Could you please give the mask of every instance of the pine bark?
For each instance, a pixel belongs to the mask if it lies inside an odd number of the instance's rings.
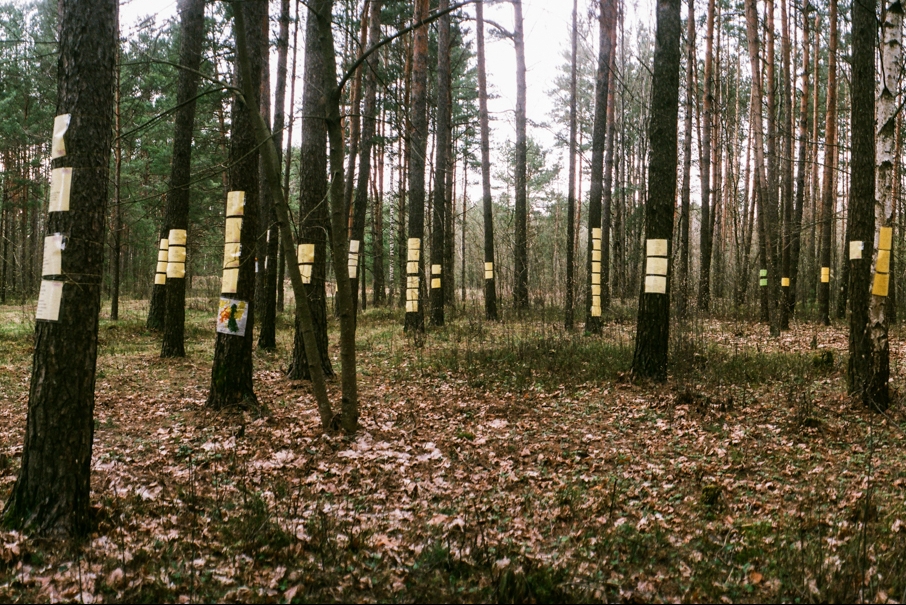
[[[526,102],[527,94],[523,11],[522,0],[512,0],[514,11],[514,24],[513,39],[515,48],[516,62],[515,150],[514,167],[515,226],[514,249],[515,264],[514,277],[514,305],[517,311],[529,309],[529,296],[528,285],[529,279],[527,229],[528,216],[527,183],[527,163]]]
[[[679,0],[658,0],[651,103],[651,116],[649,124],[649,140],[658,142],[650,150],[648,195],[645,206],[645,236],[646,240],[659,239],[668,241],[667,258],[670,258],[669,244],[673,233],[673,215],[677,183],[677,127],[678,123],[681,21]],[[636,339],[632,370],[638,376],[666,381],[669,340],[670,306],[670,280],[668,274],[665,293],[647,292],[644,284],[640,292]]]
[[[819,264],[822,270],[831,268],[831,253],[836,193],[834,185],[834,173],[837,157],[837,89],[836,56],[838,40],[837,23],[837,0],[829,0],[829,37],[827,95],[825,119],[825,148],[822,184],[820,245]],[[818,302],[820,321],[826,326],[830,325],[830,282],[818,281]]]
[[[485,276],[484,283],[485,313],[488,320],[494,321],[498,319],[496,288],[496,272],[494,246],[493,208],[490,173],[490,144],[487,84],[484,33],[483,0],[478,0],[476,4],[476,31],[479,110],[481,161],[483,217],[484,229],[484,251]],[[488,266],[491,270],[487,271]]]
[[[701,256],[699,282],[698,305],[701,310],[706,311],[710,310],[710,276],[713,239],[711,213],[711,152],[713,100],[713,44],[715,13],[715,0],[709,0],[707,17],[706,42],[703,82],[704,88],[703,94],[701,184],[701,213],[700,246]]]
[[[114,76],[117,48],[117,3],[112,0],[61,0],[56,115],[71,114],[71,121],[65,136],[66,155],[52,160],[52,168],[73,167],[69,212],[52,212],[46,223],[46,234],[62,233],[68,241],[62,253],[63,289],[58,322],[37,321],[24,442],[20,472],[3,512],[3,524],[38,534],[66,537],[84,536],[90,529],[90,474],[93,438],[98,322],[106,234],[105,225],[113,125]]]
[[[326,274],[329,221],[328,184],[326,176],[328,172],[327,151],[326,100],[324,86],[324,60],[316,13],[332,5],[332,0],[317,0],[310,3],[307,14],[305,42],[304,89],[301,110],[301,132],[300,153],[303,160],[300,165],[300,243],[314,244],[314,261],[310,283],[305,288],[313,320],[315,334],[324,374],[329,377],[334,375],[328,346],[326,292]],[[297,321],[294,334],[293,358],[288,373],[289,378],[309,380],[310,376],[301,326]]]
[[[572,330],[574,326],[574,306],[575,286],[574,282],[575,264],[575,231],[576,197],[575,193],[576,183],[577,125],[577,65],[578,43],[578,0],[574,0],[572,14],[571,50],[570,93],[570,115],[568,152],[569,156],[569,165],[567,207],[567,239],[566,262],[566,290],[564,326],[566,330]]]
[[[677,262],[677,313],[680,318],[685,318],[687,314],[688,294],[689,252],[689,239],[691,172],[693,97],[695,93],[694,82],[694,71],[696,62],[695,43],[694,2],[688,2],[686,64],[686,98],[684,108],[683,169],[683,173],[680,191],[680,244]]]
[[[364,256],[364,240],[365,222],[368,205],[368,191],[371,174],[371,163],[376,131],[377,57],[375,53],[359,68],[364,70],[365,87],[362,108],[361,137],[359,153],[359,165],[353,207],[353,221],[350,239],[357,242],[359,247],[358,256],[355,260]],[[367,40],[369,46],[377,43],[380,38],[380,21],[382,0],[370,0],[368,21],[369,25]],[[364,276],[361,276],[357,267],[354,277],[350,277],[353,296],[353,304],[356,311],[360,283],[364,284]],[[375,301],[377,304],[378,294],[377,285],[375,288]],[[373,242],[373,245],[377,251],[377,242]],[[383,284],[379,287],[383,291]]]
[[[450,42],[451,28],[451,19],[448,13],[439,18],[438,25],[437,100],[436,121],[436,146],[433,212],[431,246],[431,269],[429,273],[430,284],[431,322],[433,326],[443,326],[445,321],[444,307],[445,303],[444,284],[450,274],[443,269],[449,269],[446,257],[447,247],[447,198],[448,194],[447,183],[450,146],[451,98]],[[449,7],[449,0],[439,0],[438,11],[446,11]]]
[[[187,230],[190,200],[191,165],[192,145],[199,75],[198,71],[201,59],[204,36],[204,0],[181,0],[178,9],[181,15],[180,64],[186,69],[180,69],[177,76],[177,110],[175,120],[173,147],[166,214],[168,221],[167,229]],[[165,315],[161,352],[161,357],[185,357],[185,309],[186,279],[167,277]]]
[[[603,233],[602,213],[604,158],[606,146],[607,122],[612,44],[611,31],[615,8],[612,0],[599,0],[599,52],[596,74],[595,97],[588,210],[588,225],[586,299],[586,310],[585,331],[592,334],[601,334],[602,322],[600,314],[593,314],[594,301],[593,281],[598,280],[601,284],[601,261],[593,260],[593,233],[600,228]]]
[[[424,220],[426,196],[425,172],[428,131],[427,106],[428,48],[428,28],[420,27],[413,33],[413,53],[410,116],[410,132],[408,150],[408,180],[409,188],[408,211],[408,230],[409,246],[414,246],[417,239],[418,259],[408,252],[411,247],[401,252],[407,256],[406,287],[406,302],[405,331],[415,334],[424,333],[424,309],[426,296],[424,264]],[[429,0],[416,0],[414,21],[418,22],[426,18],[429,8]]]
[[[787,298],[787,311],[791,317],[794,313],[797,297],[799,277],[799,264],[801,253],[802,228],[805,200],[806,179],[809,169],[807,165],[808,143],[811,133],[810,128],[811,120],[809,114],[811,64],[810,49],[811,40],[810,23],[810,15],[813,9],[809,4],[803,10],[803,42],[801,46],[803,55],[802,76],[802,88],[800,104],[798,132],[799,142],[795,200],[794,204],[789,274],[790,278],[790,285]]]
[[[263,56],[260,50],[265,41],[264,28],[267,18],[267,3],[248,2],[237,5],[236,10],[243,11],[244,31],[249,51],[247,71],[242,69],[237,58],[235,71],[238,88],[249,87],[257,96],[234,96],[231,118],[229,191],[245,191],[245,204],[240,236],[241,242],[238,282],[235,293],[222,294],[222,297],[246,302],[248,316],[245,332],[242,336],[217,332],[216,336],[210,388],[207,403],[208,408],[219,409],[235,406],[246,408],[258,406],[254,390],[252,353],[255,312],[255,259],[259,212],[259,155],[254,126],[260,107],[260,100]]]

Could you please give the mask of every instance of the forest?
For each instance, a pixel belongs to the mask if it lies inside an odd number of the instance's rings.
[[[903,192],[903,1],[897,0],[178,0],[0,0],[0,600],[7,602],[906,602],[906,377],[897,274],[906,278],[906,205]]]

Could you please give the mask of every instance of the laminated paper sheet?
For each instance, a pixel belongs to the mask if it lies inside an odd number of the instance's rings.
[[[237,243],[226,243],[224,249],[223,268],[238,268],[240,264],[241,250],[241,244]]]
[[[66,156],[65,136],[71,121],[71,114],[63,114],[55,117],[54,121],[52,142],[51,157],[53,159]]]
[[[350,240],[349,248],[349,252],[352,253],[358,253],[359,251],[360,244],[359,240]]]
[[[224,269],[223,273],[221,293],[232,294],[236,294],[238,284],[239,268],[231,268],[229,269]]]
[[[600,240],[602,237],[602,228],[596,227],[592,229],[592,238],[595,239]]]
[[[592,298],[591,306],[594,307],[600,307],[601,303],[601,299],[600,295],[593,295]]]
[[[892,250],[892,227],[881,227],[879,231],[879,250]]]
[[[303,284],[310,284],[311,282],[313,267],[311,264],[304,264],[300,266],[300,271],[302,279]]]
[[[433,289],[437,289],[441,288],[441,279],[439,278],[432,278],[431,283],[431,288]]]
[[[174,262],[170,261],[172,262],[168,262],[167,267],[166,278],[174,278],[181,279],[185,277],[185,262]]]
[[[298,262],[299,264],[310,263],[314,263],[315,244],[299,244],[297,251]]]
[[[599,306],[592,306],[591,309],[591,316],[594,317],[601,317],[601,307]]]
[[[602,260],[601,250],[593,250],[592,253],[592,261],[598,262]]]
[[[349,266],[348,264],[348,277],[351,279],[356,279],[357,277],[357,265],[350,264]]]
[[[790,287],[790,278],[786,277],[782,277],[784,278],[781,278],[781,286],[784,287]]]
[[[246,329],[248,317],[248,304],[244,301],[225,298],[221,298],[219,306],[216,329],[216,332],[231,335],[244,336]]]
[[[186,248],[183,246],[175,246],[171,244],[168,250],[168,262],[173,263],[184,263],[186,259]]]
[[[889,290],[889,274],[884,274],[876,273],[874,279],[872,293],[873,295],[881,297],[887,297]]]
[[[245,191],[230,191],[227,196],[226,217],[236,216],[240,216],[244,214],[245,198]]]
[[[668,256],[668,240],[664,239],[648,239],[646,243],[646,256],[652,257],[650,256],[664,257]]]
[[[600,294],[601,289],[600,284],[593,284],[591,287],[591,292],[593,297],[595,296],[599,296]]]
[[[824,283],[829,283],[830,279],[830,271],[829,267],[822,267],[821,270],[821,282]]]
[[[170,246],[185,246],[187,241],[187,234],[186,230],[182,229],[171,229],[169,233],[168,241]]]
[[[64,239],[62,234],[57,233],[44,238],[44,252],[42,270],[42,276],[55,275],[62,275],[62,253],[64,246]]]
[[[599,261],[593,261],[591,264],[591,269],[593,274],[600,274],[601,270],[601,262]]]
[[[408,246],[407,246],[409,250],[414,250],[412,249],[419,250],[421,247],[421,238],[409,238],[408,241]]]
[[[161,273],[166,274],[167,270],[168,263],[165,259],[164,261],[158,261],[156,269],[156,273]]]
[[[235,217],[235,218],[226,218],[225,239],[225,243],[239,243],[241,239],[242,218]]]
[[[154,284],[157,285],[166,285],[166,273],[163,273],[159,272],[155,274],[155,279]]]
[[[666,287],[667,281],[665,276],[650,275],[645,277],[645,292],[647,293],[666,294]]]
[[[420,249],[414,248],[408,248],[408,255],[407,260],[410,262],[416,262],[420,260]]]
[[[407,274],[419,274],[419,263],[411,261],[407,263]]]
[[[406,312],[409,313],[414,313],[418,312],[418,302],[416,301],[407,301],[406,304]]]
[[[648,257],[646,260],[646,274],[651,275],[660,275],[664,276],[667,275],[668,267],[668,262],[667,258],[657,257]]]
[[[158,261],[166,263],[168,260],[168,250],[169,249],[165,248],[163,249],[159,249],[158,256]]]
[[[39,293],[36,316],[36,320],[53,321],[59,321],[59,316],[64,282],[58,281],[42,280]]]
[[[485,262],[485,279],[487,280],[494,279],[494,271],[493,262]]]
[[[591,282],[593,286],[597,284],[599,285],[601,282],[601,276],[599,272],[593,272],[591,275]]]
[[[849,246],[849,260],[855,260],[862,259],[862,255],[864,244],[862,241],[850,241]]]
[[[51,180],[50,196],[48,212],[62,212],[69,211],[70,207],[70,196],[72,176],[72,168],[70,167],[52,169]]]
[[[442,273],[442,265],[438,264],[433,264],[431,269],[432,275],[441,275]]]
[[[890,269],[890,250],[884,249],[879,249],[877,257],[876,268],[876,272],[881,273],[889,273]]]
[[[407,276],[407,289],[419,289],[419,276]]]
[[[411,289],[407,289],[406,295],[407,297],[407,301],[419,301],[419,288]]]
[[[592,247],[593,251],[600,251],[601,249],[601,240],[599,239],[593,239],[592,242]]]
[[[167,250],[169,246],[169,244],[168,239],[165,238],[160,240],[159,250]]]

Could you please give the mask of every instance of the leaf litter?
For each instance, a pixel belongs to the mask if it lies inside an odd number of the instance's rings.
[[[906,600],[906,462],[902,456],[904,412],[898,401],[885,418],[860,409],[845,394],[845,331],[800,324],[781,339],[769,339],[763,325],[714,321],[700,327],[707,336],[688,367],[677,361],[668,384],[634,384],[621,369],[605,380],[573,383],[569,371],[547,376],[527,352],[516,365],[446,368],[448,358],[503,354],[485,350],[518,339],[544,338],[536,348],[556,358],[559,335],[534,336],[538,329],[485,326],[479,338],[449,327],[450,338],[431,337],[423,348],[402,343],[394,316],[366,314],[361,323],[361,429],[353,438],[322,432],[308,384],[286,380],[281,367],[292,347],[290,330],[283,328],[277,353],[256,353],[256,391],[266,410],[216,413],[205,408],[211,344],[193,343],[185,360],[161,360],[136,311],[100,350],[92,481],[95,530],[85,541],[61,547],[14,532],[0,532],[0,599],[42,601],[290,602],[295,601],[614,601]],[[0,396],[0,497],[7,497],[18,469],[27,403],[28,344],[3,340],[0,351],[15,377]],[[814,341],[835,356],[830,368],[815,363]],[[766,355],[782,356],[789,369],[767,369]],[[728,373],[733,356],[750,362],[738,376]],[[576,364],[597,361],[576,348]],[[895,389],[902,383],[902,368],[895,362]],[[114,344],[123,337],[133,341],[127,351]],[[894,358],[902,359],[902,345],[893,343]],[[339,384],[331,383],[331,398],[338,401]],[[512,381],[522,371],[528,380]]]

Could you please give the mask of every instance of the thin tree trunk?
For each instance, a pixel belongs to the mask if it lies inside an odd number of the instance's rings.
[[[488,320],[496,321],[498,318],[496,288],[496,274],[494,248],[493,207],[490,174],[490,144],[487,84],[485,57],[483,10],[483,0],[476,2],[476,20],[477,58],[480,136],[484,235],[484,283],[485,313]]]
[[[706,42],[704,72],[703,110],[702,125],[703,123],[701,162],[701,213],[700,246],[701,256],[699,282],[698,305],[701,310],[706,311],[710,310],[710,273],[713,236],[711,225],[711,151],[713,98],[712,94],[713,84],[713,43],[715,12],[715,0],[709,0],[706,27]]]
[[[793,315],[795,307],[798,289],[799,265],[801,249],[803,215],[805,202],[806,175],[809,170],[806,161],[808,150],[808,141],[811,134],[809,126],[811,122],[809,114],[810,96],[810,43],[810,15],[813,8],[808,4],[803,10],[803,42],[801,46],[803,54],[802,79],[802,89],[800,103],[799,126],[799,144],[795,203],[793,216],[792,237],[790,255],[789,274],[791,282],[788,290],[788,314]]]
[[[408,233],[406,279],[406,306],[405,331],[415,334],[424,332],[424,304],[425,300],[424,265],[424,222],[426,194],[425,181],[425,170],[428,133],[427,101],[428,51],[428,33],[426,28],[418,28],[413,33],[412,90],[408,152],[408,177],[409,189],[408,212]],[[429,0],[416,0],[414,21],[419,22],[428,16]]]
[[[529,308],[529,289],[527,223],[529,210],[527,196],[527,171],[526,102],[527,94],[523,11],[522,0],[512,0],[514,11],[514,24],[513,39],[515,48],[516,62],[515,151],[514,182],[515,192],[515,227],[514,250],[515,263],[514,278],[514,306],[518,312]]]
[[[324,375],[329,377],[334,375],[328,344],[326,294],[326,276],[328,231],[330,227],[328,206],[327,155],[326,99],[324,92],[324,65],[316,13],[333,5],[332,0],[318,0],[309,4],[306,25],[305,44],[304,87],[301,111],[302,117],[300,152],[300,236],[303,254],[307,254],[313,246],[309,277],[305,288],[314,323],[314,330]],[[294,335],[293,358],[287,375],[294,379],[311,379],[302,325],[296,322]]]
[[[289,196],[289,183],[293,153],[292,140],[295,118],[295,91],[297,56],[297,42],[300,16],[299,11],[299,3],[296,3],[295,10],[293,41],[293,52],[290,91],[290,109],[289,114],[286,151],[283,172],[283,195],[286,200]],[[286,256],[283,252],[284,247],[281,241],[279,252],[278,277],[276,307],[276,312],[281,314],[284,310],[284,287],[286,264]],[[279,237],[283,237],[282,232]]]
[[[781,12],[781,57],[783,77],[782,108],[782,139],[783,149],[781,189],[782,224],[781,274],[780,330],[788,330],[792,304],[793,292],[791,276],[792,272],[793,204],[793,110],[791,52],[791,44],[787,8],[788,0],[780,0]]]
[[[443,326],[445,321],[444,310],[445,297],[443,283],[448,277],[442,270],[448,265],[446,257],[447,197],[447,183],[448,163],[452,160],[449,156],[451,109],[451,95],[450,46],[451,19],[449,13],[441,17],[438,23],[437,102],[436,121],[436,149],[433,218],[431,241],[431,269],[430,273],[431,311],[431,324],[437,326]],[[446,11],[449,7],[449,0],[439,0],[438,11]]]
[[[693,76],[696,62],[695,41],[694,2],[688,1],[687,30],[686,67],[686,98],[684,108],[683,169],[680,198],[681,198],[680,221],[680,243],[677,267],[677,313],[680,318],[685,318],[687,314],[688,292],[689,234],[690,210],[690,186],[693,103],[694,87]]]
[[[567,203],[566,286],[565,315],[564,324],[566,330],[572,330],[574,326],[574,302],[575,290],[574,277],[575,267],[574,252],[576,236],[575,229],[576,198],[575,193],[576,181],[577,127],[577,65],[578,43],[578,0],[574,0],[572,15],[570,91],[570,125],[568,149],[569,159],[569,169]]]
[[[121,236],[123,226],[121,200],[122,146],[120,137],[122,133],[121,114],[121,98],[120,83],[121,77],[120,54],[121,50],[118,38],[117,43],[117,61],[115,77],[115,101],[114,126],[116,135],[114,153],[114,222],[112,232],[112,253],[111,266],[112,274],[110,319],[118,322],[119,314],[120,283],[121,279],[120,273],[122,250],[121,245],[122,241]]]
[[[348,261],[348,268],[353,296],[353,310],[357,314],[359,284],[364,281],[364,276],[359,277],[360,258],[364,256],[364,242],[365,222],[368,204],[368,188],[371,175],[371,160],[376,128],[375,120],[377,80],[376,74],[377,64],[377,56],[373,55],[360,67],[359,71],[365,70],[365,83],[364,100],[362,108],[362,122],[359,165],[359,169],[353,206],[353,222],[350,237],[350,253]],[[376,44],[380,37],[381,0],[368,0],[370,13],[365,21],[370,22],[367,40],[370,45]],[[363,297],[365,289],[363,283],[362,287]]]
[[[821,279],[818,289],[818,300],[820,321],[825,325],[830,325],[830,278],[832,235],[834,223],[834,211],[836,196],[836,190],[834,186],[834,174],[837,157],[837,76],[836,72],[837,32],[837,0],[830,0],[829,23],[828,74],[826,112],[825,117],[825,147],[822,189],[820,250]]]
[[[610,0],[599,0],[599,51],[595,87],[594,124],[593,128],[588,211],[588,236],[586,268],[587,272],[586,291],[586,312],[585,331],[592,334],[600,334],[602,329],[601,283],[602,279],[602,212],[604,157],[606,150],[607,121],[612,45],[611,28],[615,10],[614,3]]]

